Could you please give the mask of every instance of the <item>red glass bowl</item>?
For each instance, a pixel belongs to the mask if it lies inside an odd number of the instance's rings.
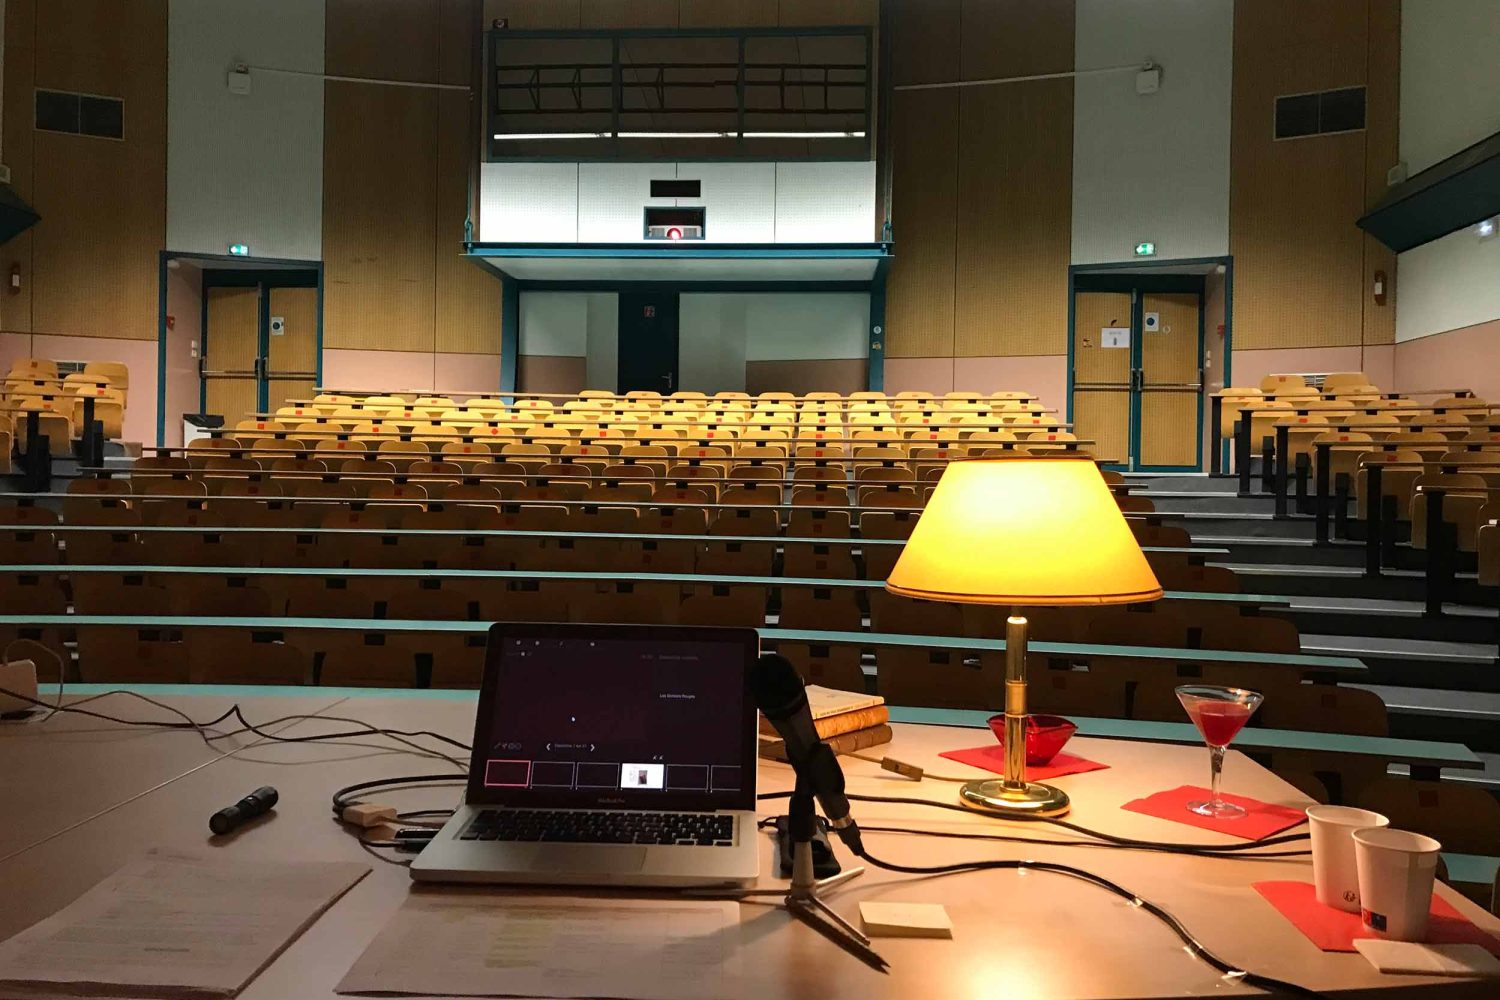
[[[1031,714],[1025,718],[1026,748],[1026,764],[1033,766],[1041,766],[1050,762],[1063,748],[1077,729],[1077,725],[1060,716]],[[1005,715],[997,714],[987,720],[992,731],[1003,747],[1005,739]]]

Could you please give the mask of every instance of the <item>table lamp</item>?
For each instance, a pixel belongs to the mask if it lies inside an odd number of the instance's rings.
[[[1106,605],[1150,601],[1162,597],[1161,587],[1093,459],[1061,454],[960,460],[949,463],[885,584],[896,595],[936,601],[1013,606],[1006,628],[1005,735],[1004,780],[977,780],[963,785],[959,798],[968,807],[1018,818],[1061,815],[1069,809],[1068,795],[1055,787],[1025,780],[1026,654],[1028,623],[1022,612],[1026,606]]]

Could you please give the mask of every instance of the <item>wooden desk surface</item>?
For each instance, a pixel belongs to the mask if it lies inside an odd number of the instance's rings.
[[[1144,997],[1254,995],[1185,953],[1178,939],[1152,917],[1099,889],[1055,875],[1008,871],[921,878],[870,871],[830,898],[836,909],[853,917],[860,899],[941,902],[955,925],[953,941],[880,940],[877,947],[892,964],[890,976],[880,976],[774,908],[749,903],[741,906],[745,997]],[[61,767],[97,768],[108,777],[75,796],[122,803],[96,818],[0,863],[8,905],[0,910],[0,935],[7,936],[63,906],[113,870],[152,847],[229,851],[241,859],[363,860],[359,847],[330,819],[329,798],[335,787],[379,776],[441,772],[449,765],[355,747],[309,744],[254,746],[190,771],[203,743],[191,732],[157,732],[143,738],[168,771],[187,762],[190,767],[152,792],[121,802],[142,782],[123,775],[109,740],[63,742],[27,731],[0,740],[0,773],[13,774],[23,743],[53,749],[19,791],[30,801]],[[1320,953],[1248,887],[1260,879],[1311,879],[1307,860],[1203,859],[1130,851],[920,838],[868,829],[891,826],[1071,839],[1065,831],[1003,823],[976,815],[894,804],[856,803],[868,848],[887,861],[926,865],[980,858],[1024,857],[1065,862],[1111,878],[1174,913],[1210,948],[1236,964],[1339,996],[1384,989],[1405,997],[1424,986],[1447,997],[1493,997],[1493,984],[1378,975],[1360,955]],[[1226,842],[1230,838],[1120,810],[1121,803],[1152,791],[1207,780],[1207,753],[1201,748],[1077,739],[1071,749],[1111,765],[1110,769],[1058,780],[1075,800],[1070,820],[1121,835],[1198,843]],[[333,997],[333,987],[412,889],[405,870],[371,860],[373,872],[311,927],[242,994],[249,1000]],[[241,703],[254,720],[315,710],[403,728],[430,728],[467,741],[472,730],[473,702],[376,694],[329,703],[315,696],[268,697],[247,688]],[[991,737],[975,730],[901,725],[888,752],[947,774],[967,770],[935,756],[942,750],[984,743]],[[281,791],[277,812],[223,844],[212,844],[205,827],[208,814],[268,782]],[[954,802],[954,785],[935,782],[912,783],[860,761],[847,760],[851,791]],[[1225,769],[1227,790],[1289,805],[1305,804],[1301,794],[1235,752]],[[457,785],[386,797],[406,810],[452,804],[461,793]],[[1438,892],[1478,924],[1500,934],[1500,921],[1443,886]],[[791,770],[768,762],[760,768],[760,791],[787,789]],[[771,872],[773,844],[765,837],[763,870]],[[296,736],[316,731],[321,723],[299,722]],[[781,803],[773,800],[761,811],[774,815]],[[503,900],[508,890],[479,890]]]

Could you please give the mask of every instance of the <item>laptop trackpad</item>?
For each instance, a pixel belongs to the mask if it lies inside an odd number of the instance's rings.
[[[611,873],[636,873],[643,869],[647,851],[645,847],[636,847],[593,845],[538,845],[528,867],[538,870],[552,870],[562,873],[604,874]]]

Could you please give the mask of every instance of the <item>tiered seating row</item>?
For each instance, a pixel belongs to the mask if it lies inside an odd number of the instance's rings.
[[[57,363],[47,359],[24,358],[15,360],[0,386],[0,474],[11,473],[16,455],[26,456],[26,469],[33,488],[44,488],[52,454],[72,455],[76,440],[78,453],[93,461],[102,455],[103,440],[121,437],[129,382],[128,369],[121,363],[89,362],[83,371],[60,377]]]

